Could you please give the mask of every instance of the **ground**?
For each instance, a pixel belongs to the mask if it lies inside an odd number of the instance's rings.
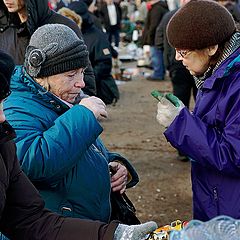
[[[190,163],[177,160],[177,152],[165,139],[163,133],[164,129],[157,123],[156,118],[157,100],[152,97],[150,93],[154,88],[163,91],[171,91],[171,83],[169,80],[158,82],[153,82],[147,81],[141,74],[134,77],[131,81],[123,82],[119,85],[120,95],[120,99],[115,106],[107,106],[109,115],[108,119],[101,122],[104,130],[101,136],[109,150],[120,153],[130,160],[136,169],[140,178],[140,182],[136,187],[127,190],[127,194],[134,204],[137,210],[137,215],[142,222],[153,220],[157,222],[159,226],[167,224],[177,219],[184,220],[190,220],[192,217],[192,199],[190,173]],[[145,72],[146,69],[139,70]]]

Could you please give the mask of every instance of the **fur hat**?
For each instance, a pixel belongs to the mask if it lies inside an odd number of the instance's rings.
[[[15,65],[13,59],[7,54],[2,51],[0,51],[0,100],[2,100],[6,97],[7,97],[10,92],[10,82],[11,76],[13,72]]]
[[[169,42],[174,48],[194,50],[195,49],[201,49],[218,44],[226,42],[236,30],[235,23],[232,16],[226,8],[215,2],[210,0],[192,0],[178,10],[173,16],[170,20],[167,27],[167,37]]]
[[[35,31],[31,37],[29,44],[26,50],[25,59],[25,63],[24,63],[26,70],[30,76],[35,77],[45,77],[54,75],[73,70],[79,68],[84,68],[88,66],[88,53],[87,48],[83,41],[77,36],[75,32],[66,25],[58,24],[47,24],[40,27]]]

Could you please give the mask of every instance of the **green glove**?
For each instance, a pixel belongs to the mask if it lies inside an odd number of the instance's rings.
[[[157,99],[159,101],[158,104],[157,116],[156,117],[159,124],[166,128],[170,125],[183,108],[185,107],[181,100],[179,100],[176,96],[171,93],[162,93],[157,90],[155,90],[151,92],[151,95]]]
[[[158,101],[162,101],[160,100],[164,97],[168,99],[175,107],[180,107],[181,104],[179,99],[174,95],[171,93],[164,93],[164,94],[157,90],[153,90],[151,93],[151,95],[157,99]]]
[[[181,103],[180,105],[180,100],[174,95],[171,93],[167,93],[166,95],[165,93],[165,98],[166,98],[172,103],[173,103],[174,106],[178,108],[179,106],[180,108]]]

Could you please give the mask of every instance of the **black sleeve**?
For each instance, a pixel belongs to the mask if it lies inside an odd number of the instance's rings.
[[[85,71],[84,76],[85,87],[82,89],[84,93],[90,96],[96,96],[97,92],[96,85],[95,75],[94,74],[93,69],[89,60],[89,64]]]
[[[162,49],[164,48],[164,16],[163,18],[160,22],[160,23],[157,28],[156,31],[155,36],[155,40],[154,45],[159,48]]]

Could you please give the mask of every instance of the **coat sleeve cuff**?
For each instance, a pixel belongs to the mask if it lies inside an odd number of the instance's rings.
[[[64,239],[73,240],[77,240],[81,239],[90,240],[112,240],[114,236],[114,233],[119,223],[118,221],[114,221],[108,224],[98,221],[85,220],[72,218],[65,218],[60,229],[58,234],[56,240],[66,240]]]

